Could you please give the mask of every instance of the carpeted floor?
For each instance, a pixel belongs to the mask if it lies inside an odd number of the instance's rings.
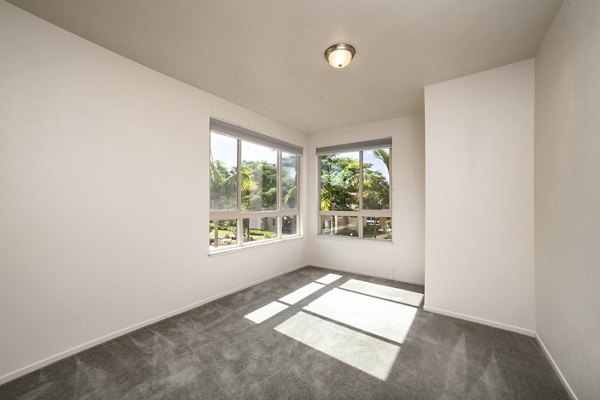
[[[0,387],[0,399],[352,399],[569,399],[559,380],[533,338],[423,311],[421,302],[423,290],[420,286],[311,267],[306,267],[133,332],[58,362]]]

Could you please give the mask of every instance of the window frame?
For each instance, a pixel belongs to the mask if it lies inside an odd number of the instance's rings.
[[[393,243],[394,237],[393,233],[391,239],[384,239],[364,238],[363,232],[365,218],[371,217],[382,218],[390,218],[392,222],[392,230],[394,225],[393,218],[393,183],[392,175],[393,167],[393,147],[390,142],[389,146],[369,147],[364,147],[358,146],[354,149],[351,144],[339,146],[344,148],[342,151],[323,153],[317,154],[316,159],[317,183],[318,181],[317,194],[317,207],[318,211],[317,220],[318,224],[317,229],[317,236],[324,237],[347,238],[351,240],[356,239],[381,242]],[[358,152],[359,170],[358,195],[359,199],[359,207],[357,210],[334,211],[325,211],[321,210],[321,177],[321,158],[330,155],[347,153],[349,152]],[[374,210],[364,209],[364,192],[363,194],[364,177],[363,152],[377,149],[386,148],[389,152],[389,167],[388,171],[389,177],[389,205],[388,209],[382,210]],[[358,235],[352,236],[329,234],[322,233],[322,216],[357,217],[358,223],[357,229]]]
[[[292,239],[302,237],[300,206],[301,170],[302,155],[293,153],[284,149],[258,142],[210,127],[209,132],[209,183],[211,179],[210,163],[212,159],[212,133],[234,138],[237,142],[236,172],[237,176],[237,203],[236,210],[210,210],[210,187],[208,192],[209,202],[209,221],[214,224],[213,235],[209,233],[209,255],[248,248],[268,243],[274,243]],[[242,211],[242,176],[241,172],[242,160],[242,141],[244,141],[277,151],[277,197],[275,210],[247,211]],[[277,229],[275,238],[244,242],[244,230],[243,223],[244,219],[266,218],[265,217],[276,218]],[[296,203],[294,208],[285,208],[281,206],[283,201],[282,194],[283,159],[284,155],[296,158]],[[219,221],[236,219],[236,244],[224,246],[218,246]],[[283,220],[284,216],[296,216],[296,233],[283,236]],[[214,239],[214,245],[210,244],[210,238]]]

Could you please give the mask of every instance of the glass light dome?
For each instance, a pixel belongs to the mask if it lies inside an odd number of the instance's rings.
[[[330,65],[335,68],[338,69],[346,67],[351,61],[355,54],[355,50],[353,46],[343,43],[339,43],[329,47],[325,52],[325,57]]]

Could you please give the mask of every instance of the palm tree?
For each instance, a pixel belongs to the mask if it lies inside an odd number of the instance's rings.
[[[276,208],[277,194],[277,165],[263,161],[244,161],[242,166],[241,187],[242,206],[244,210],[272,210]]]
[[[384,172],[371,169],[372,165],[367,163],[363,165],[363,172],[364,186],[363,190],[364,196],[364,207],[367,209],[385,209],[389,208],[389,182],[384,173]],[[390,153],[388,148],[380,148],[372,151],[373,156],[381,161],[386,166],[387,172],[387,176],[389,176],[389,169]]]
[[[229,169],[223,161],[219,160],[213,160],[211,155],[210,168],[210,186],[211,208],[214,209],[226,209],[235,208],[237,201],[237,177],[236,166]]]
[[[376,158],[380,160],[385,164],[389,174],[389,167],[390,169],[389,160],[390,154],[389,149],[381,148],[373,150],[373,154]]]
[[[350,157],[341,157],[335,154],[321,157],[321,210],[325,211],[334,210],[343,210],[347,211],[356,209],[358,202],[357,196],[358,190],[359,165],[358,160]]]

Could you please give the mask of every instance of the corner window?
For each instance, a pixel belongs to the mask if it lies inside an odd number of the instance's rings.
[[[222,250],[241,247],[260,242],[274,241],[301,234],[298,228],[299,214],[298,200],[299,170],[302,148],[217,119],[211,119],[210,144],[210,200],[209,245],[210,251]]]
[[[391,138],[371,141],[319,148],[317,150],[320,168],[320,190],[319,235],[361,238],[375,240],[392,240],[391,186],[390,170],[391,162]]]

